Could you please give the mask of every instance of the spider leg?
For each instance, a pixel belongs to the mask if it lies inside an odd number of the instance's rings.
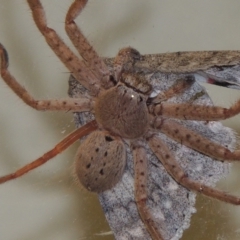
[[[157,226],[155,221],[146,204],[147,200],[147,161],[146,152],[144,148],[139,143],[135,142],[132,145],[134,164],[134,190],[135,198],[139,213],[143,222],[145,225],[149,233],[153,239],[163,240],[163,238],[161,234],[158,230],[159,229]]]
[[[229,194],[225,192],[205,185],[193,180],[189,179],[187,175],[179,165],[175,159],[173,154],[171,152],[167,146],[160,138],[155,135],[150,136],[148,140],[150,147],[154,153],[156,155],[163,165],[168,173],[179,183],[186,188],[203,194],[210,197],[229,203],[236,205],[240,205],[240,198]]]
[[[90,91],[92,95],[97,95],[100,89],[100,81],[91,70],[87,66],[84,62],[79,60],[77,56],[71,51],[57,34],[55,31],[47,26],[47,22],[45,16],[44,10],[39,0],[27,0],[27,1],[32,12],[32,15],[36,25],[45,38],[47,43],[62,62],[69,70],[78,81],[86,88]]]
[[[158,116],[163,115],[161,116],[167,117],[186,120],[214,121],[223,120],[229,118],[230,118],[240,113],[240,98],[238,101],[229,108],[226,108],[215,106],[196,105],[187,103],[171,103],[163,102],[159,104],[155,105],[151,105],[150,109],[149,107],[151,113]]]
[[[149,99],[148,102],[154,104],[160,103],[178,95],[183,93],[183,92],[191,87],[194,82],[194,81],[193,77],[189,76],[184,77],[186,78],[177,79],[176,81],[170,88],[163,92],[161,92],[156,96],[154,97]],[[151,113],[156,114],[155,111],[158,105],[162,105],[160,104],[156,105],[151,105]]]
[[[109,88],[111,83],[109,80],[110,73],[106,65],[103,60],[99,57],[97,53],[86,38],[82,33],[78,26],[76,24],[74,20],[75,20],[87,3],[87,0],[75,0],[70,7],[66,16],[65,23],[65,29],[71,41],[85,61],[88,66],[96,75],[101,81],[104,85],[104,88]]]
[[[71,145],[80,138],[87,135],[97,129],[97,124],[95,120],[93,120],[82,127],[78,129],[77,129],[71,133],[60,142],[53,148],[40,157],[34,161],[30,163],[19,169],[13,173],[0,177],[0,184],[17,178],[38,167],[42,165],[54,157],[59,154]]]
[[[169,120],[157,118],[154,124],[154,128],[156,128],[160,130],[160,131],[174,140],[184,145],[197,151],[202,153],[221,161],[240,161],[240,150],[231,151],[217,143],[213,142],[207,138],[185,127],[173,120]]]
[[[16,80],[10,73],[8,70],[8,56],[7,52],[4,47],[0,43],[0,57],[1,61],[0,70],[1,75],[6,84],[28,105],[37,110],[52,110],[73,111],[80,112],[85,111],[89,111],[92,109],[93,105],[92,101],[88,98],[85,97],[81,98],[74,99],[70,98],[61,99],[39,100],[34,99],[27,91],[23,86],[19,84]]]

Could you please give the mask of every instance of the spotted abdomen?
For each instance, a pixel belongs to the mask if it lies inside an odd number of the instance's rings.
[[[77,177],[83,186],[90,191],[97,192],[102,192],[111,188],[121,179],[125,167],[126,161],[126,152],[125,147],[121,139],[117,137],[110,136],[107,132],[103,131],[95,131],[88,136],[82,143],[78,149],[75,161],[75,172]]]

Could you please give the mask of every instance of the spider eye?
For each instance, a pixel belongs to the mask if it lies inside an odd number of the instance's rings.
[[[114,87],[117,83],[117,82],[113,75],[110,75],[109,77],[109,81],[113,83]]]
[[[105,136],[105,140],[108,142],[110,142],[114,140],[114,139],[109,136]]]

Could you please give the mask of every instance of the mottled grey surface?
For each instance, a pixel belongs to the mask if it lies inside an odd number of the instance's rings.
[[[176,183],[167,173],[158,159],[153,154],[150,149],[146,146],[147,152],[149,173],[148,180],[148,205],[155,220],[159,223],[159,227],[165,239],[169,239],[176,240],[181,238],[183,231],[189,227],[191,215],[196,211],[194,207],[195,201],[195,193],[189,191]],[[115,238],[119,240],[132,239],[151,239],[144,226],[139,216],[134,199],[133,176],[134,172],[131,152],[128,147],[127,165],[122,179],[114,188],[99,195],[99,199],[101,203],[110,226],[114,233]],[[176,159],[191,179],[200,181],[206,185],[214,186],[217,181],[228,173],[229,168],[229,164],[216,161],[195,151],[175,142],[159,132],[159,136],[165,141],[172,152],[174,152]],[[223,127],[221,123],[213,122],[179,121],[183,124],[210,139],[232,149],[235,142],[235,137],[233,133],[229,128]],[[146,71],[146,77],[153,86],[155,93],[168,89],[178,78],[186,76],[182,74],[176,74],[156,72],[152,73]],[[176,102],[184,102],[191,101],[200,93],[205,93],[193,102],[197,104],[211,105],[212,103],[205,91],[196,81],[191,87],[181,95],[170,99],[169,101]],[[70,84],[70,96],[75,97],[87,94],[83,88],[71,77]],[[93,118],[92,114],[86,113],[75,114],[75,120],[78,127]],[[112,60],[107,60],[108,64],[111,64]]]

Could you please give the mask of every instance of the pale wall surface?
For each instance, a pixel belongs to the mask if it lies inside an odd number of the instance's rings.
[[[100,55],[113,57],[119,49],[125,46],[133,46],[142,53],[154,53],[195,50],[240,50],[240,2],[219,0],[205,1],[193,1],[189,0],[175,1],[152,0],[148,1],[140,0],[107,0],[95,1],[91,0],[82,15],[76,20],[97,50]],[[67,239],[112,239],[112,237],[103,237],[95,235],[108,230],[99,222],[104,220],[103,216],[99,216],[101,211],[94,196],[78,190],[70,178],[72,164],[77,144],[75,146],[44,166],[15,181],[0,186],[0,239],[14,240]],[[34,25],[26,1],[11,0],[0,0],[0,40],[8,51],[10,59],[10,70],[27,89],[35,96],[39,98],[56,98],[66,96],[68,72],[47,46],[43,38]],[[0,175],[6,174],[35,159],[52,147],[69,132],[74,129],[74,124],[70,113],[43,113],[35,111],[26,106],[0,81]],[[192,226],[184,235],[183,239],[203,239],[207,240],[220,239],[239,239],[240,219],[236,217],[240,214],[240,207],[232,207],[202,198],[198,202],[198,214],[195,214]],[[72,1],[68,0],[43,1],[50,26],[55,28],[65,40],[64,17],[68,7]],[[219,105],[227,106],[240,96],[239,92],[232,90],[211,87],[210,94]],[[223,187],[234,193],[240,195],[240,191],[238,186],[240,169],[234,168],[235,175],[231,175]],[[235,118],[229,125],[240,132],[239,123],[240,119]]]

